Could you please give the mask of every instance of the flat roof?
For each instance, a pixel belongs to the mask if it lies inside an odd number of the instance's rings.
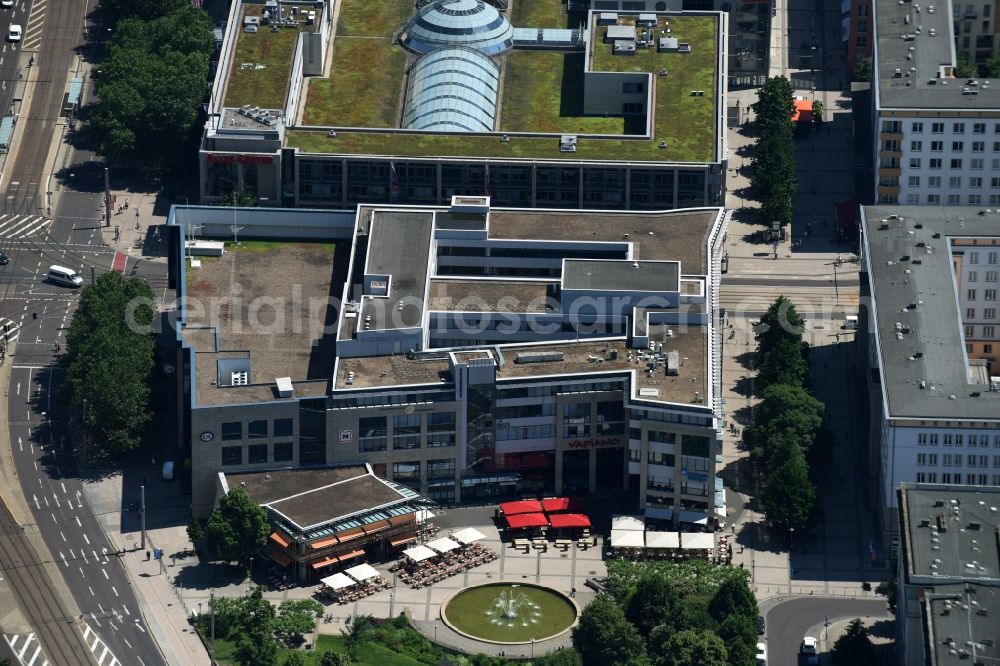
[[[382,329],[419,326],[422,320],[434,215],[428,211],[394,211],[376,210],[370,223],[365,266],[368,275],[384,274],[390,276],[389,295],[378,307],[368,298],[361,314],[364,318],[370,316],[373,329]]]
[[[594,260],[566,259],[563,264],[562,285],[564,289],[620,291],[675,292],[679,291],[679,281],[680,267],[678,262],[667,261]]]
[[[196,400],[199,405],[247,403],[279,399],[275,387],[276,377],[291,377],[296,396],[325,396],[334,361],[334,341],[325,336],[320,326],[326,321],[328,305],[335,291],[338,299],[342,283],[333,284],[333,276],[341,264],[346,264],[348,252],[336,253],[334,244],[295,242],[241,241],[239,245],[228,242],[223,257],[200,257],[200,268],[186,267],[186,302],[187,324],[181,332],[184,338],[195,350]],[[249,356],[251,367],[251,385],[223,387],[216,384],[218,359]],[[307,303],[318,307],[314,318],[300,309]],[[292,326],[293,321],[307,321],[308,325]],[[291,297],[297,288],[300,298]]]
[[[256,106],[267,109],[284,109],[296,41],[300,31],[312,28],[303,24],[282,27],[274,31],[268,25],[260,25],[256,32],[248,33],[243,30],[243,19],[250,16],[261,17],[264,5],[244,4],[237,32],[237,42],[230,70],[227,77],[224,103],[226,107]]]
[[[956,287],[950,242],[954,239],[981,240],[991,247],[994,239],[1000,240],[1000,211],[979,215],[985,209],[970,207],[901,206],[862,207],[866,263],[873,300],[875,317],[874,326],[879,346],[881,378],[889,418],[1000,420],[1000,393],[987,391],[989,386],[971,383]]]
[[[462,311],[469,310],[489,312],[544,312],[547,296],[555,291],[556,283],[541,281],[526,281],[483,279],[439,279],[431,279],[428,309],[432,311]]]
[[[974,584],[960,585],[937,586],[932,590],[924,591],[931,636],[928,642],[934,652],[932,666],[964,666],[970,664],[994,664],[1000,662],[1000,643],[997,639],[997,615],[1000,611],[1000,588]]]
[[[324,523],[345,520],[373,509],[407,501],[408,497],[373,474],[363,465],[342,467],[296,469],[230,474],[225,475],[229,489],[241,484],[252,499],[262,506],[272,509],[286,518],[300,529],[307,529]]]
[[[953,79],[951,70],[956,58],[951,12],[952,2],[938,5],[892,0],[874,0],[873,5],[873,23],[876,31],[875,58],[877,65],[878,104],[882,109],[893,108],[975,110],[1000,108],[1000,86],[985,84],[989,79],[980,79],[978,85],[970,86],[967,79]],[[975,89],[976,94],[962,94]],[[946,67],[947,71],[942,75],[941,67]]]
[[[1000,486],[955,486],[924,484],[903,485],[901,492],[905,505],[904,519],[907,531],[907,574],[911,577],[933,577],[945,582],[971,581],[1000,583],[1000,554],[997,542],[997,532],[1000,528]]]

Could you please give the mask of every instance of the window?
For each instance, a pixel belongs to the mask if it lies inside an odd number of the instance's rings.
[[[958,158],[954,158],[950,160],[950,168],[953,170],[958,170],[962,169],[962,159]]]
[[[956,194],[949,194],[947,200],[949,205],[958,205],[960,202],[960,195]]]
[[[991,264],[997,264],[998,254],[997,252],[989,252],[988,255],[988,263]]]
[[[940,188],[941,184],[941,176],[930,176],[928,179],[928,186],[932,188]]]
[[[986,338],[992,338],[994,335],[995,327],[992,325],[982,326],[982,336]]]
[[[274,450],[274,462],[289,462],[293,460],[293,447],[292,442],[277,442],[273,444]]]
[[[226,446],[221,448],[222,465],[225,466],[238,465],[242,464],[242,446]]]
[[[916,475],[916,479],[917,483],[924,483],[926,480],[926,474],[922,472],[918,472]]]
[[[920,187],[920,176],[908,176],[908,187]]]
[[[454,459],[438,459],[427,461],[427,475],[428,479],[435,478],[453,478],[455,475],[455,463]]]
[[[280,419],[275,419],[274,424],[274,437],[289,437],[293,436],[293,419],[289,418],[282,418]]]
[[[992,459],[992,466],[998,468],[1000,468],[1000,455],[994,455]]]
[[[393,463],[393,480],[419,480],[420,476],[420,461],[413,461],[411,462],[399,462]]]
[[[986,123],[973,123],[973,134],[986,134]]]
[[[961,447],[963,444],[963,436],[962,434],[958,434],[956,435],[955,436],[955,445]]]
[[[968,439],[969,441],[968,442],[970,447],[976,447],[978,443],[978,436],[975,434],[970,434]]]
[[[951,148],[952,152],[962,152],[964,149],[964,142],[960,141],[952,141]]]
[[[966,318],[969,319],[974,319],[975,317],[976,309],[974,308],[967,308],[966,311]]]
[[[927,443],[927,433],[918,433],[918,437],[917,440],[919,445],[926,445]]]
[[[868,16],[868,5],[861,4],[857,6],[858,12],[858,16]],[[988,14],[984,14],[984,16],[986,15]],[[916,125],[917,123],[913,123]]]
[[[929,444],[935,447],[938,443],[938,434],[936,433],[930,433],[929,440]]]
[[[964,333],[966,337],[973,337],[974,335],[974,327],[971,325],[968,325],[964,326]],[[967,346],[967,351],[969,351],[968,347]]]
[[[911,133],[923,133],[923,122],[912,122],[911,127]]]
[[[942,159],[938,158],[931,158],[929,161],[929,169],[941,169],[943,163]]]
[[[265,420],[257,420],[249,422],[248,427],[248,438],[252,439],[257,438],[266,438],[268,435],[268,422]]]
[[[931,152],[941,152],[943,149],[943,141],[931,141],[930,148]]]
[[[947,433],[943,437],[943,442],[944,446],[951,446],[953,442],[952,435]],[[944,464],[947,465],[951,455],[945,455],[944,458],[945,461]]]
[[[911,141],[910,150],[913,152],[922,152],[922,141]]]
[[[456,437],[455,430],[456,416],[454,412],[442,412],[438,413],[432,413],[427,415],[427,444],[428,448],[436,448],[441,447],[454,446]]]
[[[976,289],[968,289],[966,299],[969,300],[976,300],[977,292],[976,294]]]
[[[991,160],[991,169],[994,170],[1000,170],[1000,159],[995,158]]]
[[[940,203],[940,196],[936,194],[927,194],[927,203],[931,205],[936,205]]]
[[[419,414],[402,415],[393,415],[393,450],[420,448],[421,436],[421,418]]]
[[[952,475],[949,473],[943,473],[942,476],[942,483],[946,484],[950,484],[952,481]]]
[[[857,24],[857,32],[860,33],[866,33],[867,31],[867,25],[865,21],[863,20],[859,20]]]
[[[386,450],[387,417],[382,416],[378,417],[369,417],[358,419],[359,441],[359,450],[363,452],[382,451]]]
[[[990,205],[1000,205],[1000,195],[991,194],[990,196],[989,194],[989,199]]]
[[[1000,142],[993,142],[992,152],[1000,152]]]
[[[300,465],[321,465],[326,464],[326,446],[324,441],[317,441],[311,440],[309,441],[300,441],[299,460]]]
[[[227,422],[222,424],[221,428],[222,432],[222,440],[226,441],[239,440],[243,438],[242,422]]]
[[[985,275],[985,282],[997,282],[998,272],[996,271],[987,271]]]
[[[932,130],[931,130],[933,134],[942,134],[944,131],[944,122],[933,122],[932,125]]]
[[[928,465],[932,466],[936,466],[938,462],[938,454],[927,454],[927,461]]]
[[[985,344],[984,343],[983,348],[984,353],[989,354],[993,352],[992,344]]]
[[[979,252],[971,252],[969,255],[969,264],[979,264]],[[996,179],[994,186],[996,187],[1000,187],[1000,179]]]
[[[984,160],[980,158],[974,158],[970,160],[970,168],[973,170],[983,170],[984,166]]]
[[[856,37],[856,48],[863,49],[867,47],[867,41],[866,36],[862,35]]]
[[[996,319],[996,308],[985,308],[983,312],[983,319]]]
[[[973,153],[980,153],[984,152],[985,148],[985,142],[981,141],[973,141],[971,145],[971,149]]]
[[[927,454],[919,453],[917,456],[917,460],[916,464],[919,466],[925,466],[927,463]]]
[[[964,134],[965,130],[965,124],[962,122],[957,122],[953,124],[953,133],[958,134]]]
[[[968,196],[968,205],[981,205],[981,195],[977,194],[972,194]]]
[[[996,289],[985,289],[985,301],[993,301],[997,300],[996,297]]]
[[[969,177],[969,186],[972,188],[982,188],[982,177]]]
[[[976,465],[977,456],[975,455],[967,455],[966,460],[966,465],[970,467],[975,467]]]
[[[640,114],[644,112],[644,104],[640,103],[622,103],[622,111],[623,115],[629,115]]]
[[[957,176],[951,176],[948,181],[949,185],[948,186],[953,189],[961,187],[961,177]]]
[[[248,464],[259,464],[268,462],[268,444],[254,444],[249,446],[248,447]]]
[[[910,158],[909,163],[909,168],[917,169],[921,168],[921,158]]]

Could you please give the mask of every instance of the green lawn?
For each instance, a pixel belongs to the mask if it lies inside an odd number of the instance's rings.
[[[584,54],[525,50],[512,52],[507,58],[507,70],[504,81],[500,128],[504,131],[530,131],[560,133],[624,134],[624,117],[582,117]]]
[[[291,28],[283,28],[274,34],[266,26],[262,26],[257,33],[240,32],[229,78],[224,105],[231,107],[251,105],[269,109],[283,109],[295,44],[299,31]],[[255,67],[261,64],[266,65],[262,70]],[[242,68],[245,63],[251,66],[246,69]]]
[[[548,638],[571,626],[576,617],[576,611],[570,602],[561,596],[550,591],[530,586],[508,585],[487,585],[466,590],[449,601],[444,613],[451,624],[465,633],[490,640],[514,642]],[[515,600],[523,599],[529,603],[536,604],[535,608],[520,604],[515,610],[515,618],[508,619],[493,607],[502,592],[513,596]]]
[[[387,39],[357,38],[338,36],[334,41],[333,61],[330,78],[309,80],[304,116],[305,125],[327,125],[376,128],[396,127],[398,123],[397,113],[400,99],[403,73],[406,57],[404,51]],[[364,66],[375,62],[378,66]]]
[[[567,16],[565,0],[511,0],[510,21],[516,27],[562,28],[567,26],[566,20]]]
[[[337,35],[360,36],[372,36],[388,38],[409,19],[413,12],[414,2],[406,0],[342,0],[337,27]]]
[[[595,44],[595,70],[659,72],[663,67],[669,70],[668,76],[654,76],[656,89],[653,139],[579,139],[576,152],[560,153],[558,137],[511,137],[509,142],[501,142],[497,136],[394,134],[363,132],[341,132],[333,139],[322,132],[297,130],[286,132],[286,145],[312,153],[418,156],[447,156],[542,159],[603,160],[612,155],[618,160],[665,161],[702,163],[716,160],[716,130],[717,24],[714,16],[671,16],[671,29],[679,39],[692,45],[692,53],[656,53],[655,49],[644,50],[635,56],[612,56],[609,45]],[[506,102],[501,110],[502,126],[513,132],[514,123],[505,119],[505,114],[520,114],[524,119],[534,114],[538,121],[569,128],[573,122],[588,123],[592,121],[622,121],[618,119],[573,117],[563,114],[563,103],[544,112],[542,103],[537,102],[533,109],[522,110]],[[345,115],[377,115],[357,109],[359,96],[353,92],[337,102]],[[505,91],[504,98],[508,100],[528,93]],[[705,90],[703,98],[690,96],[690,90]],[[400,69],[382,66],[379,71]],[[660,141],[666,141],[666,148],[659,148]],[[392,107],[398,103],[398,89]],[[347,84],[354,80],[347,74]],[[344,127],[352,124],[336,122]]]

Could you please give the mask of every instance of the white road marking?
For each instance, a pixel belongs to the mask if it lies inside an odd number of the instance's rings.
[[[109,576],[106,570],[102,568],[102,572],[107,581],[108,579],[109,581]]]

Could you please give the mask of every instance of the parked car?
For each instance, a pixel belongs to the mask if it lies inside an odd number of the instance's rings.
[[[805,657],[805,663],[811,666],[815,666],[819,663],[818,648],[818,642],[816,638],[807,636],[805,636],[800,649],[800,653]]]
[[[756,626],[758,635],[764,635],[766,628],[765,620],[763,616],[758,616]]]
[[[757,643],[756,648],[757,648],[756,657],[756,666],[766,666],[767,662],[767,658],[766,643]]]
[[[14,3],[14,0],[0,0],[0,6],[7,8],[13,7]]]
[[[5,265],[9,263],[9,257],[6,253],[0,252],[0,265]]]
[[[22,29],[21,25],[17,24],[10,24],[9,26],[7,39],[11,42],[19,42],[22,37]]]

